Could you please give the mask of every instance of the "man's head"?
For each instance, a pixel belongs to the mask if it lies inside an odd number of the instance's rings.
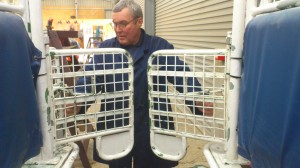
[[[115,33],[116,31],[117,38],[121,45],[127,46],[129,45],[133,45],[138,44],[141,33],[141,29],[140,29],[143,23],[143,14],[140,6],[132,0],[121,0],[121,1],[117,3],[113,9],[112,17],[114,25]]]

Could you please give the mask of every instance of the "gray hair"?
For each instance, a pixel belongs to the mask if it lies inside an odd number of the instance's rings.
[[[130,12],[131,12],[134,19],[141,17],[143,18],[143,13],[141,8],[140,5],[135,2],[133,1],[135,0],[120,0],[114,7],[112,11],[115,12],[113,13],[119,12],[125,8],[128,8]]]

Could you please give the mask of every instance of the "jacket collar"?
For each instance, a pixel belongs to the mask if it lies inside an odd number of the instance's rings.
[[[142,46],[145,42],[145,38],[146,34],[144,30],[144,29],[141,28],[141,35],[139,41],[136,45],[124,46],[120,44],[116,36],[115,39],[115,47],[120,48],[125,48],[123,49],[134,47],[138,47]]]
[[[141,35],[139,41],[136,45],[132,46],[122,46],[117,39],[118,38],[115,38],[115,42],[116,42],[114,47],[126,49],[124,50],[130,50],[132,48],[139,47],[139,50],[138,48],[140,54],[138,55],[132,55],[134,62],[134,63],[136,62],[143,57],[143,56],[148,54],[149,50],[149,45],[148,47],[147,42],[148,36],[143,29],[141,29]]]

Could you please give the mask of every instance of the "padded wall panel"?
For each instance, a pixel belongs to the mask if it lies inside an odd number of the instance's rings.
[[[239,154],[251,160],[253,167],[268,167],[272,168],[293,167],[299,167],[300,163],[300,71],[300,7],[258,16],[248,24],[245,32],[243,57],[244,61],[243,73],[241,85],[241,91],[238,127],[239,145]]]

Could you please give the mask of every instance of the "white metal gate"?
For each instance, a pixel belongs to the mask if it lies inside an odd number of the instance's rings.
[[[179,160],[184,156],[186,149],[186,137],[196,138],[222,142],[226,140],[226,119],[225,106],[226,78],[226,61],[216,60],[219,58],[225,58],[226,50],[162,50],[153,53],[148,62],[149,69],[148,72],[149,90],[150,108],[149,106],[151,125],[151,143],[153,151],[160,157],[171,160]],[[195,64],[196,61],[202,60],[202,64]],[[214,114],[207,113],[212,111]],[[181,59],[184,63],[182,65]]]
[[[96,138],[97,149],[98,153],[103,159],[110,160],[124,156],[131,151],[133,144],[133,71],[130,56],[124,49],[71,49],[67,50],[50,50],[49,64],[50,80],[50,93],[51,101],[49,102],[51,110],[51,121],[53,121],[54,137],[56,144],[60,144],[92,138]],[[75,58],[83,55],[87,56],[90,60],[83,64],[76,64]],[[123,139],[120,142],[119,138]]]

